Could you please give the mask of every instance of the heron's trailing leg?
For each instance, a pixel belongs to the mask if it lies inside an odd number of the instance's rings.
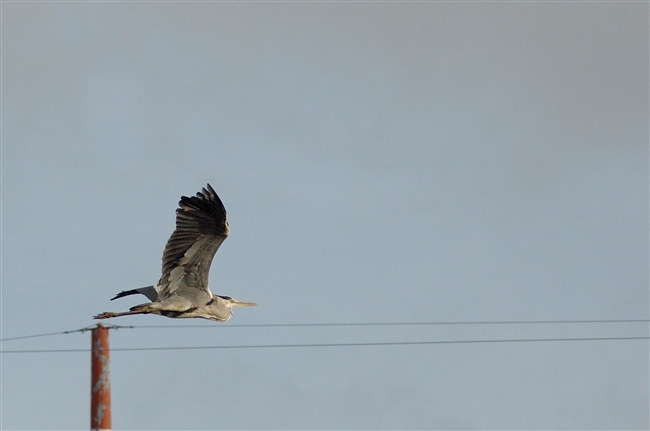
[[[104,312],[94,316],[94,319],[104,319],[118,317],[128,315],[143,314],[147,314],[152,313],[148,306],[140,306],[138,307],[132,307],[129,311],[123,312]]]

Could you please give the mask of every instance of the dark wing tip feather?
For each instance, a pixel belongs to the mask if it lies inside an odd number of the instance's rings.
[[[219,197],[209,183],[206,188],[204,188],[193,197],[182,196],[179,202],[179,207],[176,211],[177,215],[185,214],[189,217],[181,217],[181,219],[192,219],[206,222],[210,221],[213,223],[216,221],[220,223],[224,223],[226,219],[226,209]]]
[[[182,196],[179,202],[179,206],[176,212],[176,222],[177,228],[191,235],[204,234],[223,236],[227,236],[228,232],[226,224],[227,215],[225,207],[219,197],[210,184],[205,187],[194,196]]]

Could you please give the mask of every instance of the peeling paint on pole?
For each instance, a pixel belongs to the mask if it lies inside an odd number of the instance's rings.
[[[104,327],[99,323],[96,328],[92,329],[91,362],[91,431],[112,430],[111,417],[110,382],[109,359],[110,353],[108,335],[109,328]]]

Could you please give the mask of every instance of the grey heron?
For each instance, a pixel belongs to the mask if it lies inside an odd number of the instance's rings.
[[[156,314],[172,318],[201,318],[223,322],[232,318],[232,307],[255,306],[255,303],[239,301],[231,297],[212,294],[208,286],[208,281],[210,266],[215,253],[229,234],[230,230],[224,205],[212,187],[208,183],[206,188],[191,197],[182,196],[176,214],[176,228],[169,239],[163,252],[162,276],[156,285],[120,292],[112,300],[135,294],[142,294],[152,302],[137,305],[124,312],[106,312],[93,316],[96,320],[136,314]]]

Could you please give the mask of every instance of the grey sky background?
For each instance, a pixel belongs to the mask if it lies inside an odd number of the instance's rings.
[[[231,321],[202,328],[111,330],[111,347],[134,347],[587,337],[648,336],[648,324],[619,324],[325,328],[229,328],[233,324],[615,319],[648,319],[648,3],[339,3],[21,2],[2,3],[2,338],[67,330],[93,325],[94,313],[125,310],[141,298],[108,301],[118,291],[156,283],[163,247],[174,227],[174,212],[180,195],[192,195],[210,181],[227,208],[232,232],[212,263],[212,291],[261,305],[236,311]],[[648,341],[629,341],[140,352],[113,352],[111,361],[114,429],[645,429],[649,428]],[[90,353],[35,353],[2,355],[2,429],[88,429],[89,423]],[[89,333],[3,342],[3,350],[89,348]],[[108,321],[120,325],[197,324],[148,315]]]

